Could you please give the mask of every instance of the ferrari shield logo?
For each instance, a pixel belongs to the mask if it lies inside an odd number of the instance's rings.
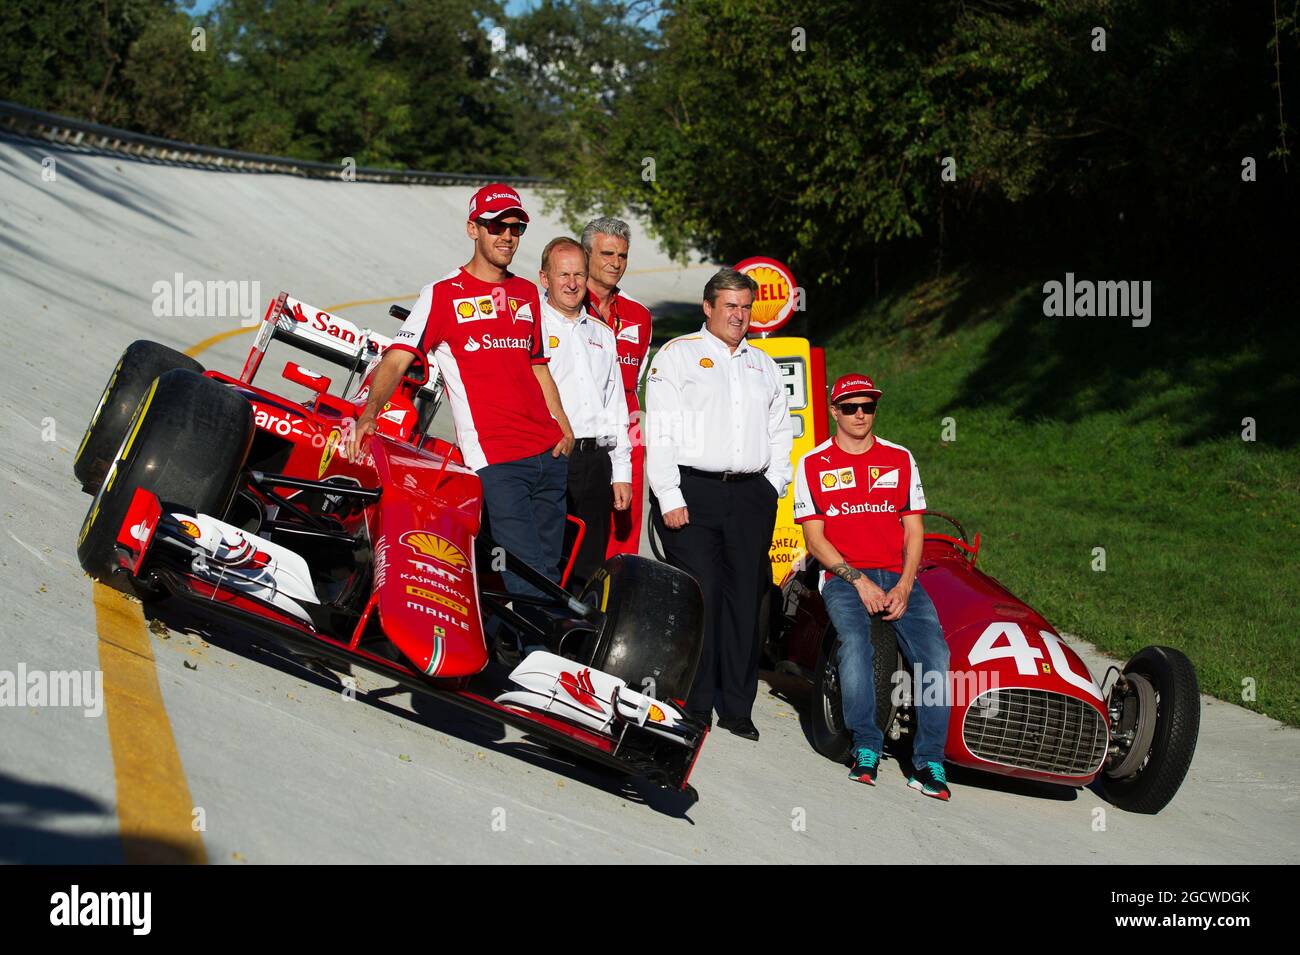
[[[333,428],[326,439],[319,466],[318,479],[323,478],[330,465],[341,442],[342,434],[339,428]]]

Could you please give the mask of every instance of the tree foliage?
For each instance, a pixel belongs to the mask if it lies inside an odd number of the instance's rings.
[[[595,210],[642,213],[673,253],[697,250],[722,261],[762,252],[785,258],[806,284],[852,283],[866,261],[916,264],[940,257],[1123,254],[1131,261],[1183,255],[1191,245],[1252,248],[1297,198],[1293,143],[1300,86],[1300,0],[926,0],[543,0],[509,18],[498,0],[223,0],[199,17],[169,0],[11,0],[0,8],[0,97],[174,138],[332,162],[560,177],[567,214],[576,222]],[[1243,158],[1255,159],[1258,181],[1243,189]],[[206,30],[202,51],[191,42],[195,27]]]
[[[646,215],[675,252],[696,248],[723,261],[762,251],[783,255],[808,282],[839,282],[875,255],[918,248],[981,250],[995,237],[999,253],[1018,237],[1021,250],[1049,241],[1140,251],[1184,228],[1189,236],[1251,227],[1246,217],[1297,196],[1279,161],[1279,120],[1272,49],[1274,22],[1269,5],[1215,0],[1189,5],[1169,0],[932,0],[921,5],[872,0],[681,0],[666,5],[658,46],[634,84],[591,119],[584,136],[604,148],[572,153],[566,170],[569,210],[626,206]],[[1300,48],[1293,0],[1281,22],[1283,87],[1290,89]],[[1240,162],[1247,154],[1259,161],[1262,184],[1243,205]],[[952,157],[958,179],[946,183],[940,176],[944,157]],[[653,182],[641,175],[644,156],[657,160]],[[1105,29],[1105,51],[1098,50],[1096,28]]]

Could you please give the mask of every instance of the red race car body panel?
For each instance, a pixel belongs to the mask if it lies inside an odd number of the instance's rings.
[[[481,576],[475,555],[483,502],[481,482],[452,444],[427,433],[440,396],[423,365],[402,380],[356,459],[349,456],[347,434],[366,401],[370,378],[390,340],[281,294],[271,303],[239,378],[209,370],[202,373],[248,401],[254,430],[233,499],[219,515],[202,514],[137,487],[115,532],[114,568],[145,592],[164,592],[278,640],[294,652],[346,668],[357,662],[404,685],[523,729],[532,736],[622,772],[644,774],[684,790],[709,728],[672,701],[649,698],[623,678],[535,648],[508,675],[515,688],[491,697],[470,688],[470,680],[489,666],[484,617],[491,612],[506,626],[526,625],[499,584],[497,557],[556,605],[570,634],[600,633],[602,614],[503,549]],[[283,377],[309,391],[300,403],[252,383],[272,341],[284,341],[348,371],[342,397],[330,393],[332,379],[290,360]],[[585,707],[573,707],[575,688],[588,688]],[[500,682],[500,675],[484,674],[484,683]],[[575,550],[584,529],[577,521]]]
[[[936,608],[950,653],[947,687],[952,702],[945,756],[953,764],[1004,775],[1078,786],[1091,782],[1103,766],[1109,742],[1109,723],[1104,695],[1079,655],[1066,645],[1042,616],[974,565],[979,539],[973,547],[946,535],[927,534],[918,579]],[[785,655],[807,673],[814,669],[830,622],[809,570],[801,583],[794,573],[784,581],[787,613],[794,607]],[[912,675],[912,695],[938,693],[935,683]]]
[[[459,677],[477,674],[487,665],[488,655],[478,601],[474,540],[478,532],[482,489],[476,474],[447,460],[389,440],[377,439],[371,443],[376,485],[386,489],[382,499],[368,513],[375,556],[374,582],[384,632],[427,676]]]

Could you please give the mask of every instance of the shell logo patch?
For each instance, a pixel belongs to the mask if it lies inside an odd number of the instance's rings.
[[[714,367],[714,363],[711,358],[704,357],[699,360],[699,366],[703,368],[710,368]]]
[[[476,312],[474,303],[469,299],[458,299],[455,303],[455,310],[458,317],[458,321],[465,321],[472,320],[475,316]]]
[[[558,337],[553,335],[548,337],[548,347],[553,349],[559,347],[560,342]]]
[[[468,567],[469,562],[465,555],[456,545],[437,535],[426,531],[408,531],[400,537],[400,542],[411,548],[416,554],[439,562],[458,570]]]
[[[193,539],[197,539],[201,536],[201,532],[198,526],[194,523],[188,520],[183,519],[178,522],[182,530],[185,534]]]
[[[873,491],[877,489],[898,487],[899,475],[897,468],[883,468],[874,466],[869,469],[870,485],[868,490]]]
[[[855,473],[853,467],[827,470],[819,472],[819,479],[823,488],[827,490],[852,488],[856,486]]]

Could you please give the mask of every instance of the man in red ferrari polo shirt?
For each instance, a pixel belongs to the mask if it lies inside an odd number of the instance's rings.
[[[641,415],[637,394],[644,371],[647,352],[650,344],[652,320],[650,310],[617,287],[627,268],[631,231],[625,221],[606,216],[591,220],[583,230],[581,241],[589,259],[586,309],[615,331],[618,364],[621,370],[628,414],[632,454],[632,489],[630,509],[613,511],[607,557],[622,553],[636,554],[639,550],[644,489],[645,448],[641,432]]]
[[[565,520],[567,456],[574,440],[545,356],[538,291],[535,285],[508,270],[529,220],[516,191],[502,183],[482,187],[471,199],[466,230],[475,248],[468,264],[423,288],[417,302],[374,373],[366,406],[356,424],[350,450],[353,455],[375,429],[377,416],[413,362],[426,363],[431,353],[442,375],[457,432],[457,442],[466,463],[481,479],[489,532],[494,542],[553,580],[559,580]],[[504,583],[511,594],[534,595],[537,591],[513,573],[503,572]]]
[[[795,470],[794,520],[802,525],[809,553],[821,564],[820,585],[824,603],[840,640],[838,672],[845,724],[853,736],[853,767],[849,777],[874,786],[884,734],[876,722],[871,617],[878,616],[892,624],[904,657],[924,674],[940,673],[946,688],[950,654],[934,606],[917,578],[924,538],[922,512],[927,508],[916,462],[908,449],[874,436],[875,413],[881,392],[866,375],[846,375],[837,380],[830,395],[836,435],[802,457]],[[919,690],[914,695],[917,723],[910,787],[942,801],[950,797],[943,766],[949,711],[947,698],[939,705],[922,705]]]

